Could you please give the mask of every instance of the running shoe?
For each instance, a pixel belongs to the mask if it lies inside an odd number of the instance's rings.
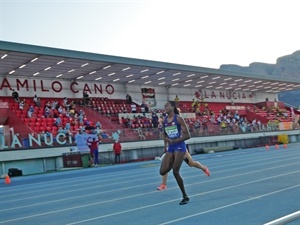
[[[184,196],[182,200],[179,204],[182,205],[187,204],[189,201],[189,197],[188,196]]]
[[[210,176],[210,172],[207,166],[205,166],[205,170],[204,171],[207,176]]]
[[[158,188],[157,186],[157,190],[161,190],[159,191],[166,190],[167,189],[167,185],[163,184],[161,184]]]

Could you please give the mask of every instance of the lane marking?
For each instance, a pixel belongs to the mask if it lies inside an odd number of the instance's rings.
[[[285,224],[292,221],[297,219],[300,218],[300,211],[296,211],[298,212],[295,212],[291,214],[285,216],[269,222],[264,224],[265,225],[280,225]]]
[[[97,195],[105,194],[117,191],[126,190],[135,188],[139,188],[143,186],[148,186],[149,184],[148,182],[147,184],[136,186],[130,187],[120,188],[117,190],[102,191],[101,193],[94,193],[86,194],[78,196],[66,198],[61,198],[57,200],[48,201],[46,202],[42,202],[31,204],[10,208],[1,209],[0,212],[8,211],[13,210],[24,208],[32,207],[35,206],[48,204],[57,202],[61,202],[80,198],[84,198]],[[235,177],[243,176],[255,173],[260,173],[263,171],[276,169],[296,164],[299,164],[297,163],[291,163],[293,164],[284,165],[268,168],[263,170],[246,172],[246,173],[232,175],[211,180],[198,182],[190,184],[185,184],[186,187],[200,184],[228,179]],[[48,193],[50,194],[39,195],[41,196],[36,196],[20,199],[16,199],[8,201],[1,201],[1,203],[5,203],[9,202],[26,200],[35,198],[40,197],[44,198],[44,197],[53,195],[57,195],[57,193]],[[58,194],[63,194],[71,192],[78,192],[78,190],[72,190],[68,191],[61,192]],[[155,193],[158,191],[154,191],[145,193],[143,194],[148,194]],[[177,189],[177,187],[173,187],[168,189]],[[107,203],[108,201],[105,201],[102,203]],[[81,192],[84,189],[80,189]],[[137,197],[134,194],[133,197]],[[91,188],[87,188],[85,189],[89,189]],[[112,200],[108,200],[110,201],[114,201]]]
[[[38,190],[32,190],[33,188],[28,186],[28,190],[30,187],[30,191],[26,191],[26,193],[22,188],[22,192],[16,194],[16,190],[13,190],[13,194],[14,198],[11,198],[7,201],[3,200],[2,198],[2,202],[9,202],[18,201],[22,200],[35,198],[52,195],[57,195],[58,193],[58,189],[65,189],[65,187],[57,187],[58,184],[62,185],[64,183],[60,182],[55,182],[55,187],[51,188],[43,189],[39,186]],[[109,186],[113,183],[110,179],[109,181],[105,181],[106,185],[97,185],[98,181],[93,182],[89,182],[89,184],[95,184],[96,182],[96,185],[91,185],[88,187],[81,187],[84,184],[72,184],[72,187],[78,187],[79,185],[80,189],[74,189],[60,192],[61,194],[66,193],[73,192],[92,189],[96,187],[98,188],[102,187]],[[251,164],[247,166],[243,166],[243,168],[250,168],[255,166],[256,167],[262,165],[272,164],[278,162],[282,163],[283,161],[287,161],[294,160],[294,158],[289,158],[287,159],[279,159],[275,161],[270,162],[270,161],[266,162],[262,159],[260,160],[256,160],[254,166],[254,161],[251,161]],[[114,179],[112,180],[114,181],[118,181],[118,183],[119,184],[123,184],[135,181],[143,181],[148,173],[144,174],[143,173],[143,178],[135,179],[131,179],[136,176],[127,176],[126,181],[122,182],[121,182],[117,180],[123,180],[123,177]],[[221,173],[237,170],[236,165],[243,164],[245,164],[239,161],[240,163],[231,164],[231,169],[223,170],[219,172],[215,172],[214,174]],[[28,194],[30,193],[35,193],[35,196],[22,198],[16,198],[16,196],[21,195]],[[187,179],[192,178],[198,176],[197,172],[196,175],[191,176],[189,175],[193,172],[188,172],[189,176],[185,176],[184,178]],[[36,194],[40,191],[44,193],[41,196]],[[8,195],[6,191],[1,191],[4,196],[4,194]],[[48,194],[44,194],[46,190],[50,193]],[[282,166],[290,165],[294,165],[292,164],[286,164]],[[55,190],[55,193],[49,191],[51,190]],[[153,174],[153,171],[150,171],[149,174]],[[103,183],[103,180],[101,176],[101,183]],[[76,183],[78,183],[78,178],[76,178]],[[256,162],[261,162],[259,161],[263,161],[263,163],[258,163]],[[137,172],[137,175],[140,175],[140,172]],[[89,176],[88,180],[92,179]],[[214,167],[214,169],[218,168],[218,167]],[[183,171],[182,174],[186,174]],[[67,183],[70,185],[70,182]],[[221,168],[224,166],[219,167]],[[47,187],[50,186],[49,184]]]
[[[109,202],[118,201],[134,197],[143,196],[146,194],[156,193],[158,192],[152,191],[154,192],[143,193],[136,195],[132,196],[128,196],[116,199],[109,200],[101,202],[93,203],[62,209],[57,210],[33,215],[16,218],[4,221],[0,221],[0,224],[16,221],[28,219],[42,216],[47,215],[64,212],[65,211],[70,211],[74,209],[78,209],[101,204]],[[279,177],[300,172],[300,170],[296,171],[295,171],[278,175],[266,178],[256,180],[243,183],[229,186],[218,189],[213,190],[206,192],[198,193],[200,194],[191,195],[191,197],[199,196],[207,194],[209,194],[234,188],[255,183],[262,181],[268,180]],[[176,200],[171,200],[154,204],[144,206],[114,213],[92,218],[85,220],[79,221],[72,223],[67,224],[70,225],[77,224],[81,223],[95,220],[112,216],[125,213],[139,210],[156,206],[161,205],[168,203],[173,202],[180,200],[181,199],[174,199]],[[299,187],[300,185],[295,185],[297,186],[289,187],[289,189],[296,187]],[[250,201],[254,199],[247,199],[249,200],[244,200],[246,201]],[[178,219],[179,220],[183,218]]]
[[[188,216],[183,217],[178,219],[169,221],[164,223],[158,224],[160,225],[164,225],[169,224],[183,220],[197,216],[208,213],[219,210],[227,208],[233,206],[241,204],[247,202],[251,201],[264,197],[275,194],[285,191],[295,188],[300,187],[300,185],[296,185],[291,187],[290,187],[279,190],[265,194],[258,196],[255,197],[251,199],[247,199],[242,201],[240,201],[230,204],[226,205],[202,212]]]
[[[57,180],[53,185],[53,181],[46,182],[40,183],[35,183],[35,187],[39,188],[37,190],[33,190],[32,186],[27,187],[23,187],[25,186],[24,184],[16,186],[13,186],[8,189],[1,190],[2,193],[13,193],[14,197],[14,198],[18,195],[24,195],[26,189],[27,190],[31,190],[26,192],[27,193],[35,193],[35,194],[40,191],[45,193],[45,189],[41,188],[42,187],[47,187],[49,191],[49,186],[55,186],[51,189],[55,189],[57,191],[58,187],[56,186],[59,184],[61,185],[66,183],[70,186],[70,182],[74,181],[72,186],[82,186],[82,184],[78,184],[78,179],[79,177],[74,177],[76,178],[71,177],[73,178],[68,178],[60,180]],[[111,178],[115,176],[119,179],[123,179],[119,177],[121,172],[124,175],[126,174],[133,175],[129,177],[135,177],[135,175],[133,174],[140,175],[140,171],[135,172],[130,170],[131,171],[120,171],[120,173],[113,173],[108,175],[104,173],[93,175],[83,176],[83,180],[81,176],[82,181],[87,180],[89,180],[90,183],[91,178],[95,177],[96,178],[100,176],[103,182],[103,178]],[[251,164],[250,166],[244,166],[243,160],[247,162],[249,162],[249,158],[247,158],[243,159],[242,161],[241,159],[235,160],[239,162],[240,163],[235,163],[227,164],[222,161],[222,165],[226,164],[226,166],[231,165],[232,167],[238,165],[243,165],[243,168],[251,167],[253,163],[254,162],[259,162],[263,161],[264,163],[265,161],[269,162],[266,164],[273,164],[271,163],[273,162],[266,161],[270,159],[266,158],[261,158],[261,155],[257,156],[250,158]],[[281,155],[276,155],[276,159],[280,160],[281,161],[293,160],[294,158],[295,157],[290,157],[286,159],[282,159]],[[216,166],[213,168],[222,168],[225,166],[217,166],[221,163],[215,161]],[[20,194],[16,193],[17,190],[21,190]],[[154,172],[152,171],[147,172],[152,174]],[[273,161],[275,157],[273,155],[272,159]],[[182,171],[182,175],[186,172]],[[262,162],[261,164],[257,164],[260,165],[264,165]],[[278,162],[276,160],[272,163]],[[197,162],[198,158],[197,160],[195,156],[195,159]],[[187,173],[191,175],[191,172]],[[96,183],[97,181],[93,182],[92,183]],[[107,182],[104,183],[108,183],[108,180]],[[252,159],[254,158],[255,160]]]

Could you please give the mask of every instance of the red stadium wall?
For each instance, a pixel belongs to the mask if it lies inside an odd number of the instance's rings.
[[[254,119],[262,121],[260,122],[262,123],[268,123],[268,119],[264,117],[260,116],[255,113],[250,111],[246,111],[246,117],[248,121],[253,121]]]
[[[8,118],[6,124],[9,124],[9,126],[14,128],[14,132],[15,134],[19,133],[19,139],[26,138],[28,137],[28,133],[31,133],[31,131],[17,115],[10,110],[7,110],[8,113],[7,118]]]
[[[6,125],[9,115],[9,109],[6,109],[0,108],[0,125]]]

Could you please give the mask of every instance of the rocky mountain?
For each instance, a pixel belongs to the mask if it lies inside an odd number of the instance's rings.
[[[276,64],[270,64],[258,62],[253,62],[247,67],[243,67],[238,65],[230,64],[221,65],[219,69],[230,71],[235,71],[240,72],[257,74],[274,76],[283,77],[289,77],[300,81],[300,50],[293,52],[292,54],[280,57],[277,59]],[[296,90],[292,91],[282,92],[278,94],[278,99],[291,105],[295,106],[300,107],[300,90]]]

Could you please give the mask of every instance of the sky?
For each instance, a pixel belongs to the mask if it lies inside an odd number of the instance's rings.
[[[6,41],[104,54],[109,55],[158,61],[212,68],[218,68],[223,64],[234,64],[247,67],[251,62],[261,62],[275,64],[278,57],[290,54],[300,49],[300,0],[179,0],[108,0],[104,1],[94,0],[0,0],[0,39]]]

